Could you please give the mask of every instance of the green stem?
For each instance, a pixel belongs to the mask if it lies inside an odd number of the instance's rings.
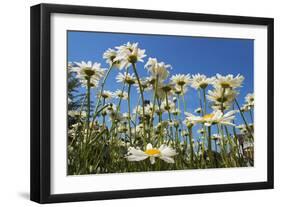
[[[229,165],[226,154],[227,152],[225,138],[224,134],[223,127],[224,126],[220,125],[219,129],[222,139],[220,148],[221,152],[221,155],[223,159],[225,166],[226,167],[230,166]]]
[[[157,94],[158,81],[158,77],[157,75],[155,83],[155,87],[153,99],[153,103],[152,114],[150,122],[150,127],[154,126],[153,125],[153,120],[155,109]]]
[[[135,141],[137,137],[136,129],[137,127],[137,115],[138,113],[135,114],[135,134],[134,132],[135,136]],[[136,113],[138,111],[139,104],[140,100],[140,95],[137,102]]]
[[[235,102],[237,106],[243,120],[246,126],[246,128],[250,135],[253,140],[254,138],[250,129],[248,125],[244,115],[239,105],[237,100],[235,98]]]
[[[85,103],[87,98],[87,94],[86,94],[83,99],[82,104],[79,111],[78,123],[78,127],[76,128],[74,133],[74,137],[71,142],[70,145],[72,145],[74,141],[75,139],[76,141],[76,136],[78,132],[79,127],[81,123],[81,120],[82,112],[84,108]]]
[[[113,64],[112,64],[107,72],[103,81],[101,85],[101,89],[100,94],[98,98],[96,106],[93,114],[96,114],[99,107],[100,102],[101,98],[101,94],[103,93],[104,87],[109,74],[111,71],[113,67]]]
[[[168,96],[166,91],[165,93],[165,97],[166,105],[167,109],[166,107],[168,114],[170,123],[172,121],[169,107],[170,107],[168,101]]]
[[[120,96],[117,108],[117,112],[121,111],[120,110],[122,98]],[[124,93],[126,84],[125,83],[124,81],[122,88],[122,95]],[[127,77],[128,71],[129,68],[126,69],[126,74],[125,74]]]
[[[90,112],[91,108],[90,103],[90,94],[91,96],[90,91],[91,87],[90,86],[90,78],[88,78],[87,81],[87,137],[89,132],[90,118]]]
[[[225,130],[227,138],[228,138],[229,146],[229,151],[231,156],[232,156],[236,163],[238,163],[237,158],[235,154],[235,152],[233,148],[234,148],[232,142],[230,134],[229,134],[227,126],[225,126]]]
[[[105,116],[103,116],[103,126],[105,126]],[[103,107],[105,104],[105,98],[103,98]]]
[[[223,114],[224,110],[224,105],[223,107],[224,99],[225,89],[224,87],[222,93],[221,106],[221,111]]]
[[[236,127],[234,126],[232,127],[235,143],[237,152],[239,160],[240,167],[241,165],[242,167],[241,161],[243,160],[243,156],[241,156],[240,151],[240,144],[237,136]],[[235,121],[233,119],[232,123],[235,125]],[[233,108],[232,108],[234,111],[234,105],[233,103]]]
[[[159,123],[161,123],[162,123],[162,116],[161,107],[161,103],[158,97],[157,98],[157,102],[159,110],[158,119],[159,117]],[[160,144],[163,144],[164,139],[163,134],[163,129],[162,124],[161,124],[160,135]]]
[[[168,101],[168,95],[166,91],[165,93],[165,97],[167,110],[168,112],[169,121],[172,122],[171,113],[170,114],[170,109],[169,106],[170,108]],[[173,136],[173,129],[171,125],[170,128],[170,135]],[[171,138],[168,140],[171,141]]]
[[[199,103],[200,105],[201,111],[201,115],[204,116],[205,115],[203,109],[203,104],[202,103],[201,92],[199,88],[198,90]]]
[[[121,104],[122,98],[121,96],[119,99],[118,105],[116,111],[116,113],[119,113],[120,111]],[[116,125],[115,127],[116,123],[114,121],[111,126],[110,133],[114,130],[116,130]],[[124,93],[126,84],[124,82],[123,84],[122,91],[122,95]],[[126,77],[128,73],[128,67],[126,70]],[[116,136],[111,136],[114,137]]]
[[[206,135],[202,140],[201,153],[201,160],[202,160],[201,164],[201,168],[205,168],[205,161],[204,157],[205,153],[205,139]]]
[[[204,87],[203,91],[204,101],[204,114],[208,113],[207,112],[207,108],[206,95],[206,90]]]
[[[253,116],[252,109],[249,110],[251,121],[253,123],[254,123]]]
[[[177,95],[177,100],[178,104],[177,102],[179,112],[180,110],[180,97],[181,96]]]
[[[157,75],[155,82],[155,86],[153,100],[153,104],[151,117],[150,122],[150,129],[151,127],[154,133],[153,123],[154,119],[154,115],[156,102],[157,96],[158,81],[158,77]],[[151,140],[151,133],[149,133],[149,140]]]
[[[142,86],[139,78],[139,75],[138,75],[135,63],[132,63],[133,69],[136,76],[140,91],[142,101],[142,105],[143,119],[143,126],[144,140],[144,144],[146,147],[146,129],[145,124],[146,126],[145,119],[145,111],[144,106],[145,108],[145,102],[143,92]]]
[[[194,167],[194,155],[193,140],[192,127],[188,127],[189,139],[190,148],[191,154],[191,166]]]
[[[211,126],[209,126],[208,129],[208,154],[210,161],[212,167],[213,163],[213,159],[212,152],[212,148],[211,143],[212,145],[211,138]]]
[[[183,86],[181,86],[181,91],[182,95],[181,93],[184,107],[184,112],[186,112],[186,105],[185,101],[184,96]]]
[[[130,143],[132,146],[132,142],[131,129],[131,116],[130,101],[130,96],[131,84],[129,84],[128,87],[128,110],[129,116],[128,120],[129,130]]]

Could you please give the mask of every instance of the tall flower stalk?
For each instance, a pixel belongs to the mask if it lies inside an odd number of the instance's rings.
[[[213,157],[212,146],[211,131],[211,126],[209,126],[208,129],[208,156],[210,160],[211,164],[212,167],[213,165]]]
[[[101,88],[100,93],[98,97],[98,98],[94,112],[94,114],[96,114],[98,110],[99,106],[100,108],[101,94],[103,93],[105,84],[106,84],[107,79],[112,70],[114,65],[112,64],[108,70],[101,85]]]
[[[142,103],[142,112],[143,118],[142,116],[143,125],[144,141],[145,144],[146,142],[146,127],[145,112],[145,101],[144,97],[143,90],[140,80],[136,67],[135,63],[132,63],[133,68],[135,76],[136,76],[137,81],[140,91]]]
[[[128,87],[128,102],[127,100],[128,104],[128,119],[129,133],[130,144],[132,144],[132,140],[131,125],[131,109],[130,98],[131,84],[129,84]]]
[[[90,119],[91,107],[91,89],[90,82],[90,78],[88,78],[87,81],[87,138],[89,134],[89,131]]]
[[[243,112],[242,111],[237,100],[235,98],[235,103],[237,107],[244,122],[247,130],[253,140],[253,137],[251,129],[249,127]]]
[[[191,162],[191,166],[194,167],[194,153],[193,138],[192,127],[190,127],[192,126],[188,127],[189,140],[190,148],[190,152],[191,152],[190,156]]]

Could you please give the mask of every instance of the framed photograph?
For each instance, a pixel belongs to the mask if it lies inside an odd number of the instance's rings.
[[[160,11],[45,4],[31,6],[31,200],[42,203],[111,199],[216,192],[273,188],[273,25],[273,19],[269,18],[201,14]]]

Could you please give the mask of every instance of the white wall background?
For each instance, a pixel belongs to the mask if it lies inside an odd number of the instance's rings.
[[[118,7],[144,9],[165,10],[188,12],[207,13],[253,16],[258,16],[271,17],[275,18],[275,130],[275,190],[267,190],[190,195],[162,197],[129,199],[106,201],[55,204],[51,206],[123,206],[169,206],[173,205],[196,206],[223,206],[234,207],[241,206],[268,205],[281,202],[281,165],[280,161],[281,155],[279,148],[281,141],[281,129],[279,125],[281,122],[281,111],[279,107],[281,104],[281,99],[279,93],[281,89],[281,82],[278,77],[281,77],[281,60],[276,57],[281,57],[281,17],[279,0],[257,0],[253,1],[239,0],[233,0],[229,1],[221,0],[187,0],[183,1],[177,0],[172,0],[164,2],[163,0],[143,0],[139,1],[125,0],[98,0],[94,1],[86,0],[75,1],[49,0],[50,1],[39,0],[21,1],[12,0],[1,2],[1,17],[0,50],[1,56],[0,71],[1,69],[0,90],[1,97],[0,104],[0,154],[0,206],[37,206],[38,204],[29,201],[29,105],[29,21],[29,6],[42,2],[47,3],[78,4],[85,5]]]

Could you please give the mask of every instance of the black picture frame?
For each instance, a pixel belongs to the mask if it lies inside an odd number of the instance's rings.
[[[274,20],[269,18],[220,15],[187,13],[160,11],[110,8],[81,6],[46,4],[40,4],[31,7],[31,93],[31,150],[30,155],[31,159],[30,190],[30,199],[35,202],[42,203],[64,202],[93,200],[112,199],[141,197],[152,196],[159,196],[187,194],[249,190],[262,189],[272,189],[274,186],[274,148],[273,144],[274,130],[274,77],[273,65],[274,39]],[[268,114],[267,121],[268,126],[267,137],[267,182],[255,182],[232,184],[227,184],[196,186],[146,189],[97,192],[76,193],[72,194],[50,194],[50,168],[51,170],[50,156],[51,142],[50,144],[51,116],[50,101],[52,97],[51,92],[50,49],[50,34],[51,30],[50,15],[53,13],[61,13],[91,15],[122,17],[147,18],[156,19],[175,20],[201,22],[211,22],[256,25],[262,25],[267,26],[267,39],[268,43],[267,52],[267,57],[268,61],[267,68],[268,78],[267,83],[267,102],[268,106],[267,110]]]

